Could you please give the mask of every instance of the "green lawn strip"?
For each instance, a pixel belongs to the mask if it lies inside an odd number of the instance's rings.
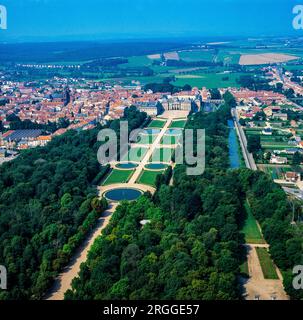
[[[127,155],[122,158],[121,161],[138,162],[142,161],[145,155],[148,150],[148,148],[142,147],[134,147],[130,149]]]
[[[161,145],[174,145],[178,143],[180,139],[180,136],[176,136],[164,135],[161,141]]]
[[[249,275],[248,263],[247,259],[240,265],[240,273],[241,275],[247,277],[248,279]]]
[[[175,120],[177,121],[173,121],[170,125],[169,128],[184,128],[186,124],[187,121],[185,120]]]
[[[102,185],[104,186],[107,185],[120,183],[124,183],[128,182],[130,178],[134,172],[134,170],[123,170],[113,169],[106,179],[105,180]]]
[[[167,121],[157,120],[153,120],[149,125],[148,127],[151,128],[163,128],[166,122]]]
[[[157,176],[163,173],[164,171],[164,169],[161,173],[161,171],[153,171],[143,170],[138,180],[137,179],[137,183],[148,185],[154,187],[155,187]]]
[[[263,274],[265,279],[273,279],[271,280],[279,279],[279,278],[276,271],[275,265],[274,265],[269,253],[266,248],[258,248],[257,246],[256,250],[259,260],[262,270]]]
[[[135,143],[142,144],[151,144],[156,140],[157,136],[158,135],[147,135],[143,134],[145,135],[140,135],[140,140],[137,142]]]
[[[174,153],[174,149],[168,148],[157,148],[159,149],[155,149],[155,150],[153,153],[151,159],[150,157],[150,162],[165,162],[167,163],[171,161],[173,153]]]
[[[245,208],[247,215],[242,231],[244,234],[246,243],[257,244],[264,244],[265,242],[263,238],[259,228],[258,227],[257,222],[251,211],[251,209],[247,201],[245,204]]]

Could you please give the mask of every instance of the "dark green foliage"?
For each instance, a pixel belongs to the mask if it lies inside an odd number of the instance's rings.
[[[69,260],[77,247],[81,244],[107,206],[107,201],[97,199],[97,190],[95,186],[102,178],[109,168],[101,167],[97,160],[97,152],[100,144],[97,140],[98,129],[78,132],[69,131],[62,136],[54,138],[46,147],[34,149],[22,152],[16,160],[3,164],[0,168],[0,264],[5,265],[8,271],[8,291],[0,291],[0,299],[40,299],[52,283],[53,279]],[[126,110],[123,120],[129,120],[130,130],[134,129],[142,124],[147,116],[131,108]]]

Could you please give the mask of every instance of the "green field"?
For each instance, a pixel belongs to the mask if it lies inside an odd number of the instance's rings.
[[[194,73],[196,74],[180,75],[176,75],[176,80],[173,84],[177,86],[183,86],[187,84],[193,87],[198,87],[200,88],[205,86],[210,89],[215,88],[240,87],[240,85],[237,81],[243,73],[226,73],[228,74],[220,73]]]
[[[170,125],[169,128],[184,128],[186,124],[187,120],[175,120],[177,121],[173,121]]]
[[[139,162],[143,159],[145,155],[148,150],[148,148],[142,147],[134,147],[130,149],[127,155],[122,158],[121,161]]]
[[[180,139],[180,136],[176,136],[164,135],[161,141],[161,145],[174,145],[178,143]]]
[[[260,247],[256,248],[256,249],[259,260],[262,270],[263,274],[265,279],[274,279],[272,280],[279,279],[279,278],[277,274],[276,269],[270,256],[266,248],[258,248]]]
[[[136,142],[139,144],[151,144],[156,140],[157,136],[158,135],[147,135],[143,134],[145,135],[140,135],[140,141]]]
[[[171,161],[174,150],[170,148],[157,148],[152,155],[150,162],[165,162],[167,163]]]
[[[166,122],[167,121],[159,120],[155,120],[151,121],[151,122],[148,127],[151,128],[163,128]]]
[[[124,183],[128,182],[134,171],[135,170],[121,170],[115,169],[111,171],[111,172],[105,180],[102,185],[104,186],[112,184],[123,183]]]
[[[246,218],[242,231],[244,234],[246,243],[255,244],[264,244],[265,242],[260,231],[258,227],[257,222],[251,211],[251,209],[248,203],[246,201],[245,205],[245,209],[247,217]]]
[[[195,61],[207,61],[212,62],[214,57],[214,50],[210,50],[206,49],[208,50],[203,50],[185,51],[179,52],[179,56],[182,60],[190,62]]]
[[[241,275],[248,278],[249,276],[248,262],[246,259],[240,266],[240,271]]]
[[[158,171],[149,171],[143,170],[143,171],[138,180],[137,183],[148,185],[155,187],[157,176],[162,173]]]

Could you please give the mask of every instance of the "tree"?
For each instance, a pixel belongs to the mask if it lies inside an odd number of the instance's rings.
[[[261,149],[261,140],[259,135],[250,135],[248,138],[247,146],[248,152],[252,153],[256,153],[257,152]]]
[[[295,165],[300,165],[303,160],[302,157],[302,156],[298,151],[294,153],[292,160],[292,164]]]

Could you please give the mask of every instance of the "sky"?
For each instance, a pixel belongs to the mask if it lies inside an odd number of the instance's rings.
[[[36,39],[40,40],[93,39],[102,39],[186,37],[199,36],[203,37],[214,36],[242,36],[287,35],[291,33],[303,36],[303,31],[295,31],[292,27],[292,21],[294,17],[292,10],[296,4],[303,4],[303,0],[84,0],[0,0],[0,5],[6,6],[8,15],[8,30],[0,30],[0,40],[14,40],[23,41]]]

